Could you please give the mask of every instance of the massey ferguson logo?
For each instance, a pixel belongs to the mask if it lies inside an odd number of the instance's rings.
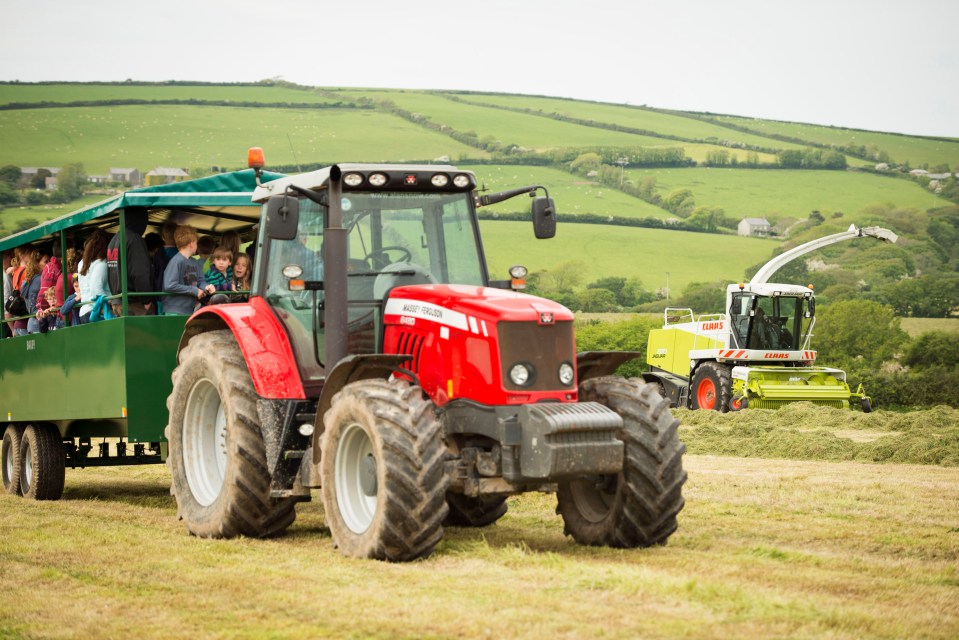
[[[774,353],[766,352],[763,357],[767,359],[786,359],[789,357],[788,353]]]
[[[555,323],[554,314],[551,312],[539,312],[539,325],[552,325]]]
[[[702,323],[701,330],[704,331],[712,331],[719,330],[723,328],[723,322],[714,321],[712,322],[706,322]]]

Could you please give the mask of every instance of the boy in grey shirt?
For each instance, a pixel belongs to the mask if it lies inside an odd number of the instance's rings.
[[[192,315],[197,305],[208,293],[212,294],[215,290],[214,286],[207,284],[204,277],[201,262],[192,258],[197,252],[198,232],[190,225],[181,225],[175,230],[174,239],[178,251],[170,260],[164,272],[163,285],[164,292],[180,294],[163,298],[162,302],[165,315]]]

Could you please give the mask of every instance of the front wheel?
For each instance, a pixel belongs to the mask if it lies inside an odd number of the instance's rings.
[[[171,491],[177,502],[178,516],[191,534],[207,538],[230,538],[238,536],[267,537],[282,533],[295,520],[295,498],[271,498],[271,478],[267,467],[265,447],[256,409],[257,396],[242,353],[231,332],[223,330],[200,334],[192,338],[179,356],[179,364],[173,373],[173,391],[167,401],[169,421],[166,431],[169,447],[168,465],[172,476]]]
[[[617,474],[595,475],[560,483],[558,489],[558,512],[564,519],[566,534],[572,536],[580,544],[629,548],[664,544],[677,527],[677,515],[684,505],[682,491],[687,475],[682,466],[682,457],[685,447],[678,438],[679,421],[672,417],[666,400],[657,393],[655,385],[615,376],[607,376],[587,380],[580,386],[579,401],[595,401],[613,410],[622,417],[624,424],[619,436],[625,444],[623,469]]]
[[[710,361],[702,364],[697,368],[691,382],[691,397],[693,409],[716,410],[725,413],[729,411],[732,397],[732,390],[731,371],[729,367]]]
[[[65,480],[65,456],[61,437],[57,428],[49,424],[34,424],[25,428],[20,444],[20,473],[19,477],[20,493],[26,498],[37,500],[58,500],[62,496]]]
[[[449,481],[445,468],[441,426],[434,414],[432,402],[423,396],[421,389],[405,382],[374,379],[351,383],[336,394],[324,418],[321,471],[324,509],[334,543],[344,556],[402,562],[428,556],[443,537],[443,522],[447,515],[445,496]]]

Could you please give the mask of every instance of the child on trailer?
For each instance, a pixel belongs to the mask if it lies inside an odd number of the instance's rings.
[[[62,327],[62,319],[59,312],[60,307],[56,303],[56,290],[54,286],[50,286],[43,292],[43,297],[46,304],[45,308],[38,310],[36,314],[40,333],[45,333],[56,329]]]
[[[234,291],[235,288],[233,284],[234,274],[232,267],[233,259],[233,252],[228,248],[221,245],[215,248],[211,257],[211,266],[205,275],[207,283],[213,286],[216,291]]]
[[[239,253],[235,259],[233,267],[233,290],[240,292],[248,292],[252,287],[252,262],[250,256],[245,253]],[[248,293],[233,297],[234,301],[244,301],[248,300]]]
[[[60,309],[61,323],[61,327],[65,325],[65,321],[68,317],[70,321],[70,326],[76,326],[80,324],[80,309],[82,304],[80,288],[79,277],[77,273],[72,273],[72,281],[73,293],[67,297]]]
[[[167,265],[164,273],[163,288],[164,292],[178,294],[164,298],[164,315],[192,315],[196,308],[198,301],[215,292],[215,288],[205,281],[200,262],[191,258],[196,254],[198,237],[196,229],[188,225],[183,225],[178,227],[174,233],[174,238],[178,251]]]

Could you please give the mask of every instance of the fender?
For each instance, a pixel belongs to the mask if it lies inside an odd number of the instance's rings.
[[[259,297],[252,297],[248,303],[242,303],[206,306],[194,314],[187,322],[178,349],[178,354],[194,336],[204,332],[228,328],[235,336],[248,367],[256,391],[262,398],[306,400],[306,395],[292,350],[285,330],[265,301]]]
[[[607,352],[598,351],[594,352],[577,352],[577,385],[588,379],[613,374],[619,366],[629,361],[643,358],[643,352]]]

